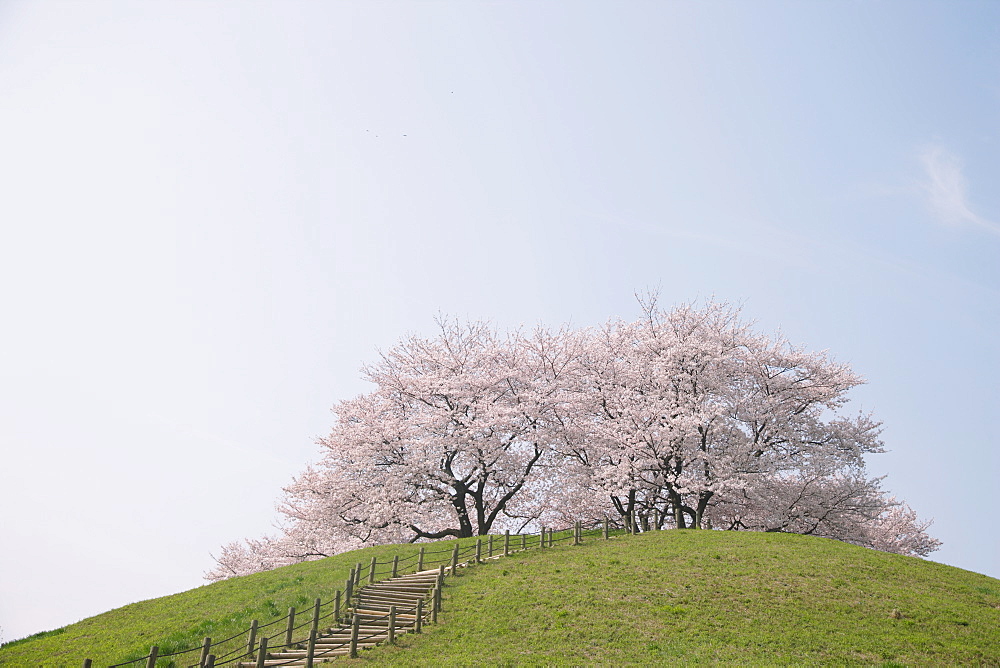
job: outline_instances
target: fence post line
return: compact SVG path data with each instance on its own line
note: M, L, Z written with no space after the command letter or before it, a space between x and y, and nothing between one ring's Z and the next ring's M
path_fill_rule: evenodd
M204 639L202 651L199 660L199 668L205 668L207 660L208 655L210 654L212 641L211 637L205 637Z
M432 593L431 618L431 622L435 624L437 623L437 616L438 610L437 601L439 594L440 587L436 585Z
M425 547L421 546L419 550L417 568L417 573L423 570L424 555L425 551Z
M609 519L606 513L604 517L603 530L603 537L606 541L609 537Z
M442 562L439 567L437 578L437 586L439 587L443 586L445 574L445 566Z
M310 634L307 645L306 664L306 668L313 668L313 664L315 652L315 647L317 634L315 630L310 630Z
M92 668L92 660L90 659L84 659L83 664L83 668Z
M374 584L376 575L376 558L377 557L373 556L371 562L369 573L369 584Z
M482 543L482 538L477 538L475 558L475 562L478 564L481 563Z
M261 637L256 664L256 668L264 668L267 655L267 649L268 643L266 633Z
M215 668L215 658L216 658L214 654L209 654L206 659L205 668Z
M335 596L334 603L335 601L334 616L335 624L339 626L341 618L341 591L337 589Z
M349 608L352 595L353 591L353 573L352 577L348 578L345 584L345 592L344 607Z
M350 658L358 658L357 647L359 628L359 616L356 612L353 616L352 622L350 642Z
M523 551L527 549L526 540L527 536L523 532L520 537L521 537L521 550Z
M392 578L398 577L398 568L399 558L398 554L393 557L392 574Z
M510 530L507 529L504 536L504 555L505 557L509 556Z
M247 654L252 657L256 644L256 637L259 623L258 620L254 619L251 624L248 637L247 646Z
M488 557L492 557L493 555L493 541L494 537L492 534L488 534Z
M542 526L540 532L540 543L539 547L544 549L545 545L545 528L546 527Z
M459 543L456 539L456 543L453 551L451 563L451 576L457 576L457 570L459 551Z
M653 523L652 530L659 530L659 513L658 509L654 507L652 510L652 517Z
M355 569L355 573L354 577L355 581L355 585L360 585L361 579L361 572L362 562L357 562Z
M395 635L396 613L396 606L391 604L389 612L388 633L388 644L395 644Z
M288 622L285 635L285 646L291 645L294 626L295 616L296 610L294 606L289 608L288 617Z
M422 625L423 605L423 601L422 599L417 602L415 625L415 633L422 633Z
M153 645L150 650L147 660L147 668L154 668L158 657L158 646Z

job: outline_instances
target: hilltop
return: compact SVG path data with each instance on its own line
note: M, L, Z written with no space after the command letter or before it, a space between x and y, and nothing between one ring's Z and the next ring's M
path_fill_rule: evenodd
M928 561L870 550L831 540L790 534L674 530L603 540L589 536L584 545L532 550L462 571L461 577L448 579L440 625L426 627L422 636L404 636L395 647L377 648L343 664L407 665L666 664L713 662L751 664L774 663L841 663L867 665L1000 664L1000 580ZM307 606L315 596L327 596L341 586L353 564L416 551L415 545L378 547L208 585L180 594L134 604L71 625L62 630L0 647L0 665L78 666L87 655L100 666L145 654L152 643L166 648L196 645L205 634L218 637L247 626L251 617L264 621L284 615L289 605Z

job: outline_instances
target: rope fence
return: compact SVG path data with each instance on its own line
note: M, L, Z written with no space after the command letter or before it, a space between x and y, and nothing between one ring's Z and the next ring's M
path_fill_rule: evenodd
M459 538L452 547L433 550L421 545L418 551L404 557L397 555L380 563L374 556L367 565L357 561L340 588L328 602L317 597L308 613L290 607L287 614L263 624L253 619L249 628L222 640L206 637L201 645L163 654L155 644L146 656L112 665L107 668L154 668L161 666L192 668L212 668L253 662L262 668L267 654L306 647L308 652L307 667L315 660L347 648L352 657L357 657L357 647L382 633L359 634L360 616L349 612L353 596L362 589L363 583L371 585L402 576L427 572L437 566L440 575L433 591L430 611L424 609L422 599L412 608L393 606L388 614L376 617L365 615L367 622L388 622L390 644L401 616L412 616L411 631L419 634L428 613L435 623L441 604L441 587L445 574L457 576L459 569L530 549L547 549L565 543L580 545L587 538L603 538L660 529L662 519L655 515L638 521L634 512L625 518L624 525L612 527L609 517L586 528L581 520L564 529L541 527L539 532L490 534L476 538L476 543L461 547ZM331 645L324 642L318 651L316 645L324 630L333 633L350 627L350 641ZM278 663L268 658L266 666L279 666L302 662L299 657ZM84 659L82 668L92 668L92 659Z

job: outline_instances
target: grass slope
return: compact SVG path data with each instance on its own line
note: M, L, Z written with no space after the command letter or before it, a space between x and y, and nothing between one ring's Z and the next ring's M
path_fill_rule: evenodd
M448 581L441 624L427 627L421 636L403 636L396 647L379 648L340 663L411 666L731 663L735 664L826 663L869 665L1000 665L1000 580L931 562L867 550L835 541L794 535L708 531L666 531L605 541L590 536L583 546L533 550L470 569ZM78 666L87 655L99 666L145 654L150 644L188 646L247 626L252 616L263 621L283 615L290 604L305 609L315 596L329 597L340 586L354 563L415 551L414 546L384 546L205 586L185 593L128 606L69 626L59 634L16 642L0 648L0 666Z
M66 627L6 643L0 649L0 666L80 667L84 658L92 658L95 666L106 666L147 655L151 645L158 645L161 654L199 646L207 635L217 641L240 633L242 637L226 646L227 650L242 643L253 618L263 623L285 616L292 605L303 615L310 614L314 599L331 600L336 589L342 589L351 569L360 561L366 568L374 555L382 564L398 554L401 558L416 555L419 545L389 545L365 549L243 577L229 579L170 596L135 603L86 619ZM428 551L438 549L443 552L434 558L445 559L444 550L453 548L454 540L439 545L425 545ZM171 663L163 660L156 665L166 667ZM462 540L463 546L476 541Z
M1000 580L932 562L868 550L831 540L787 534L707 531L669 531L557 549L522 553L449 582L441 624L420 637L405 637L398 648L381 648L364 653L354 664L452 666L488 663L492 665L672 665L680 663L776 664L824 663L872 665L1000 665Z

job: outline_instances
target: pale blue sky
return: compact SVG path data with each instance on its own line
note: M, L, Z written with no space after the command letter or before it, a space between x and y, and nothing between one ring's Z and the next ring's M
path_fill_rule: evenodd
M313 439L329 430L331 404L365 390L357 369L406 333L432 332L435 313L492 320L503 327L596 323L639 312L632 293L658 287L665 304L712 296L740 303L759 326L850 363L870 381L853 396L884 421L888 454L871 458L870 468L926 518L945 545L932 559L998 577L1000 544L992 527L1000 499L997 424L1000 384L1000 4L993 2L573 2L0 2L0 259L0 626L5 640L60 626L125 603L198 586L220 544L268 532L281 486L319 453Z

